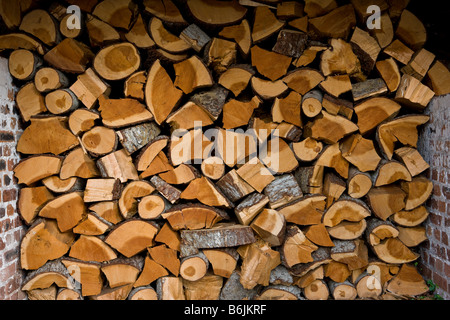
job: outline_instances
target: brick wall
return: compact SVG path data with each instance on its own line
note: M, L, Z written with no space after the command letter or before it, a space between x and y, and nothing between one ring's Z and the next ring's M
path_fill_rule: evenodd
M8 63L7 59L0 57L0 200L0 300L15 299L24 299L25 295L20 289L23 277L23 273L20 271L19 262L19 248L20 240L24 234L25 229L19 216L16 209L16 202L18 195L18 188L13 177L13 166L19 161L19 157L16 151L16 144L22 131L20 128L19 117L14 107L14 99L15 89L12 84L12 80L8 70Z
M430 213L426 223L427 233L429 240L421 248L421 252L422 258L421 263L422 273L426 279L432 280L438 287L438 293L446 300L450 300L450 247L449 243L450 233L450 134L450 94L434 98L425 113L430 116L430 121L423 129L421 133L418 149L430 166L428 173L428 178L432 180L434 185L433 194L427 203L427 207Z

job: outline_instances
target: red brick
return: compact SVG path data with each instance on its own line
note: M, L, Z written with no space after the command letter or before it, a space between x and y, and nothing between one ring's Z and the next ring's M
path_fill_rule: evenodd
M441 241L443 244L448 246L449 242L448 244L448 235L447 233L443 231L441 234Z
M437 181L438 177L438 173L437 169L433 168L432 170L431 168L431 180L436 181Z
M440 230L438 229L434 229L433 234L433 235L436 240L440 242L441 241L441 237Z
M7 214L8 216L12 216L14 213L14 207L10 204L8 204L7 209Z
M444 277L439 274L435 272L433 272L433 282L440 288L447 288L447 281Z
M17 198L17 193L16 189L8 189L3 191L3 202L15 201Z
M434 184L433 189L433 191L432 196L439 197L441 196L441 189L440 185L436 184Z
M430 221L431 223L437 226L440 226L443 218L441 218L443 217L432 212L431 211L429 215Z
M447 261L444 266L444 273L447 278L450 279L450 262Z
M442 260L437 258L435 260L435 269L438 273L442 274L443 272L444 264Z
M439 212L444 213L446 213L446 203L443 201L438 201L438 208Z

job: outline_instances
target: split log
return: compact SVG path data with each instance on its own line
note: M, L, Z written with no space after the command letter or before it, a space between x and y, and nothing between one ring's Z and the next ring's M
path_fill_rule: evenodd
M253 44L263 40L267 38L278 31L284 26L284 22L278 20L274 14L270 10L270 9L264 6L260 6L255 9L254 18L254 22L252 30L252 36Z
M19 184L24 184L28 186L40 180L50 176L58 174L60 171L62 159L60 157L47 155L41 155L37 156L32 156L22 160L13 168L14 175L17 179Z
M45 289L50 287L53 283L62 288L67 288L71 289L74 288L73 279L63 265L60 260L55 260L48 263L36 270L30 272L24 280L24 283L21 290L28 291L35 289Z
M300 225L311 225L320 224L322 219L322 214L325 209L326 201L325 203L326 196L314 195L316 196L308 196L301 198L286 205L279 207L278 211L284 215L286 219L286 221Z
M404 210L402 210L397 212L391 216L391 218L394 222L400 226L409 227L414 227L419 225L423 222L425 221L429 214L425 206L420 206L410 211Z
M50 200L54 198L53 194L44 185L39 187L27 187L20 190L18 201L18 210L21 217L27 225L30 225L38 214L43 205Z
M374 186L377 187L391 184L399 180L406 181L411 181L412 179L410 174L406 167L400 163L395 161L382 161L373 176Z
M25 154L35 154L50 153L58 155L79 145L79 142L67 127L67 117L51 117L37 118L33 118L30 125L24 131L17 144L17 150Z
M203 253L211 264L213 269L214 274L226 278L230 278L236 267L239 257L238 253L232 248L228 248L226 249L207 249L203 250Z
M255 217L250 225L255 232L265 241L274 246L278 246L282 244L284 239L286 228L286 223L284 215L275 210L271 209L264 209Z
M247 12L247 9L239 4L237 0L235 0L225 3L215 0L210 1L202 0L188 0L187 3L189 9L194 18L205 24L210 25L218 26L223 25L233 24L240 21L244 17Z
M264 286L269 286L270 274L273 269L280 264L280 254L278 251L272 250L266 242L261 241L259 242L255 242L241 247L237 250L242 259L241 273L240 282L246 290L253 289L256 285L260 284Z
M60 233L55 220L37 219L28 230L22 240L20 247L20 260L21 268L28 270L35 270L43 266L48 261L58 259L67 253L75 240L75 235L71 232Z
M397 141L404 145L413 147L417 147L418 136L417 127L426 123L429 119L429 117L424 115L406 115L387 122L380 125L377 129L377 139L380 149L385 157L390 160L392 158L394 151L394 145Z
M412 49L415 50L419 49L423 46L426 41L427 37L427 33L423 24L414 14L409 11L405 9L400 16L400 20L396 29L395 34L398 38Z
M145 89L146 104L152 113L157 123L160 124L166 119L169 114L177 104L182 95L181 90L177 89L167 73L158 60L156 60L149 71ZM170 100L166 98L170 96Z
M44 10L40 9L36 9L29 12L23 16L19 29L20 30L32 35L41 41L45 44L49 46L53 46L60 41L60 35L55 20L51 17L49 13Z
M409 107L414 109L423 110L428 104L434 96L435 94L431 89L424 85L416 78L407 74L404 74L400 81L399 87L396 93L395 100Z
M249 225L250 223L257 214L263 210L264 206L269 202L269 198L266 195L258 193L252 193L243 200L235 207L234 211L239 221L242 225Z
M212 228L214 225L222 220L228 220L229 218L228 214L224 211L216 208L198 204L193 203L189 204L182 204L173 206L162 214L161 216L169 222L172 229L177 230L186 229L193 230L207 228Z
M51 65L57 69L63 71L71 73L82 73L86 71L87 65L91 62L94 57L93 53L88 46L83 43L70 38L66 38L54 47L44 55L44 60Z
M387 290L393 293L401 295L411 296L415 296L420 295L426 293L429 289L425 282L423 278L418 272L416 268L411 265L407 264L403 264L400 269L399 273L390 281L387 287Z
M90 261L103 262L112 260L117 258L117 255L114 250L110 247L102 240L96 236L92 236L80 235L77 241L74 242L70 249L69 257L75 258L84 261Z
M340 144L340 150L342 154L342 157L352 164L362 172L373 171L377 168L381 160L381 158L378 154L375 148L373 141L368 139L363 138L363 136L359 134L354 134L342 140Z
M98 100L99 102L99 109L103 124L108 127L115 128L120 128L128 126L146 121L153 120L153 115L142 103L135 99L128 98L118 99L111 99L100 96Z
M425 203L425 202L430 196L432 192L433 188L433 183L428 179L422 176L418 176L413 178L410 182L406 181L401 181L401 186L402 190L406 193L405 204L405 210L411 210Z
M309 20L309 28L313 33L317 37L344 38L347 38L350 32L352 27L356 26L356 18L352 4L348 4L343 6L336 8L326 14L319 17L316 17Z
M96 104L98 98L102 95L109 95L111 90L109 86L102 81L96 74L92 68L88 68L85 72L77 77L77 81L73 83L70 87L70 89L77 97L88 109L92 109Z
M147 248L150 256L154 261L162 266L168 270L177 277L180 271L180 260L178 259L176 250L169 248L165 244Z
M394 185L391 186L387 186L377 187L372 188L367 195L368 202L372 209L374 214L380 219L385 220L390 216L395 213L405 208L405 202L406 194L402 190L402 189Z
M401 106L394 101L383 97L377 98L371 98L355 106L354 110L358 118L357 124L359 128L360 133L364 135L374 129L385 120L391 120L397 115L400 110Z
M288 68L291 62L291 58L282 54L270 51L265 50L256 45L251 48L251 54L252 66L256 67L259 73L273 81L277 80L286 74Z
M186 23L182 15L177 7L171 0L164 0L160 2L156 2L149 0L145 0L144 5L145 11L149 12L162 20L167 22L178 23Z
M98 4L97 4L92 12L95 16L108 23L114 27L120 28L128 30L135 14L136 6L131 0L121 0L117 1L107 0Z
M138 175L131 158L125 151L125 149L121 149L105 156L97 160L96 164L100 171L102 177L107 178L114 178L119 179L123 183L129 180L138 180Z
M173 65L175 70L176 77L174 83L174 85L182 90L185 94L189 94L194 90L199 88L208 87L213 85L213 81L211 75L206 67L200 59L196 56L192 56L192 57L181 62L177 63Z
M337 240L334 241L335 246L331 248L331 258L336 261L347 264L349 270L354 270L362 268L368 265L368 250L363 240L359 239L360 240L351 240L347 241Z
M325 226L329 227L333 227L337 225L344 220L352 222L358 222L372 214L366 204L360 200L348 198L349 199L341 199L337 201L329 207L323 216L323 222Z
M74 228L85 216L87 214L87 210L84 203L82 193L77 192L73 192L55 198L49 201L43 206L39 212L39 216L46 218L56 219L59 228L61 232L65 232L70 230Z
M31 117L47 111L47 109L45 105L44 98L41 93L37 90L35 85L33 82L29 82L20 88L16 95L16 103L21 115L22 119L25 121L29 121Z
M108 235L105 239L105 243L111 246L125 256L130 257L144 250L153 244L153 239L159 229L151 222L135 219L130 219L116 226Z
M87 154L84 151L82 147L78 147L69 152L64 159L62 163L61 168L59 175L61 179L67 179L71 177L77 177L87 179L101 176L100 173L92 158Z

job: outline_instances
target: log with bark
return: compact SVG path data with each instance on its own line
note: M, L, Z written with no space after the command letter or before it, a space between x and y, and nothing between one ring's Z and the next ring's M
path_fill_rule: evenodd
M143 0L68 1L36 1L0 2L0 55L8 58L8 69L16 86L15 101L23 132L16 140L20 162L12 169L20 190L17 207L27 229L20 244L20 266L27 275L22 287L30 299L336 299L379 299L383 294L415 296L427 291L422 277L411 263L418 259L418 246L427 240L425 222L429 214L425 205L434 188L427 177L430 167L416 148L421 128L431 118L423 113L433 97L448 93L450 74L442 60L426 47L427 29L407 7L408 1L373 1L381 10L381 29L368 30L368 1L307 0L303 2L279 0ZM72 16L65 11L68 3L81 7L81 29L70 28Z

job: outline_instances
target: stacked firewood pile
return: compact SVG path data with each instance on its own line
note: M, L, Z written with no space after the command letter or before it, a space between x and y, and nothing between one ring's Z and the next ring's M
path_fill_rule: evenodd
M9 70L19 88L15 99L25 127L16 147L23 157L13 171L21 188L18 205L22 219L29 227L20 244L20 265L27 274L22 289L33 299L390 299L420 295L429 290L414 263L419 257L417 246L428 238L423 224L429 214L424 205L434 188L424 174L429 167L417 150L419 127L430 119L422 113L434 95L449 93L449 71L425 46L427 34L423 24L407 8L408 1L381 0L338 2L334 0L279 1L220 0L74 0L47 2L21 0L0 2L3 32L0 36L0 53L9 58Z

